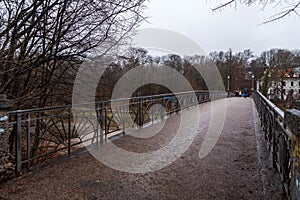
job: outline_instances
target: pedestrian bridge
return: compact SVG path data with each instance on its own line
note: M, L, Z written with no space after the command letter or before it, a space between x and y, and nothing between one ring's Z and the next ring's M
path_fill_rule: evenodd
M26 174L0 185L0 199L44 199L48 198L67 199L272 199L297 198L298 192L297 167L292 143L296 142L294 134L296 127L294 118L295 110L283 112L258 92L253 94L253 98L232 97L226 98L227 93L216 91L210 93L199 91L194 93L171 94L137 98L116 100L115 102L99 102L92 107L88 104L65 107L19 111L8 113L16 120L9 123L11 130L16 132L14 147L12 151L15 155L13 161L17 175Z

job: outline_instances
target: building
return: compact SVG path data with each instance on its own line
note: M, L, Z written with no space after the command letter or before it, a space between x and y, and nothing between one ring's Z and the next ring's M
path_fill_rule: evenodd
M300 90L300 77L286 77L279 81L271 81L270 86L268 90L268 98L270 99L274 99L278 97L280 99L282 99L281 94L282 94L284 100L286 97L289 91L291 90L295 91L293 92L294 98L299 98Z
M289 68L285 70L277 71L277 73L276 74L273 69L269 75L270 81L268 87L268 98L272 100L273 99L281 99L285 100L289 91L291 90L295 91L293 93L294 98L297 99L300 97L300 67L296 67L298 68ZM257 90L261 90L263 82L263 78L261 78L257 83ZM277 76L273 75L277 74Z

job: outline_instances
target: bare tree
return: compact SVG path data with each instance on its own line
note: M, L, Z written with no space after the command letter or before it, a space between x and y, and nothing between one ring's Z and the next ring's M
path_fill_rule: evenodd
M253 56L251 51L250 50L246 50L242 52L239 52L235 54L232 53L231 49L228 50L230 51L224 52L222 51L218 52L214 52L210 53L210 55L211 59L215 62L220 72L223 79L224 85L227 85L227 77L229 76L230 81L229 82L230 86L229 87L230 89L241 88L245 86L244 79L245 79L246 71L246 67L250 64L249 59Z
M298 15L298 11L300 7L300 1L298 0L251 0L228 0L226 1L220 5L212 9L212 11L216 11L226 7L235 4L233 5L237 6L237 4L242 4L250 6L256 3L260 3L264 9L268 4L273 4L271 5L277 6L282 8L282 11L271 16L269 20L266 20L263 24L269 23L283 18L291 14L295 14Z
M179 72L181 72L183 70L183 66L182 59L180 56L181 55L173 54L167 54L169 55L162 56L162 60L164 64L165 65L170 67L178 71Z
M123 39L144 19L142 15L144 0L117 0L113 1L99 0L46 0L42 1L22 0L10 1L12 0L2 0L0 3L0 63L1 68L0 75L0 93L7 93L10 98L14 99L18 107L25 107L25 101L40 107L48 105L51 94L54 94L57 87L64 88L68 84L72 84L72 79L70 75L74 74L82 60L89 52L93 48L110 41L108 49L120 42Z

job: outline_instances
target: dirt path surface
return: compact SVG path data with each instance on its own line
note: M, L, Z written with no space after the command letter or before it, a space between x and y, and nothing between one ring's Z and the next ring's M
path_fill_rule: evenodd
M282 199L283 195L277 173L271 168L269 155L265 148L253 103L251 98L232 98L215 101L227 106L226 118L222 133L216 145L205 158L199 159L199 151L209 124L211 111L211 102L199 106L201 115L197 135L187 151L174 162L162 169L153 172L143 173L128 173L115 170L104 165L86 151L81 151L72 155L49 161L35 168L31 172L0 186L0 199ZM134 152L147 152L160 148L170 141L176 132L180 119L180 114L176 114L167 120L163 129L156 135L147 139L135 138L128 135L113 142L118 146ZM185 110L191 118L197 116L196 109ZM189 134L188 126L185 133Z

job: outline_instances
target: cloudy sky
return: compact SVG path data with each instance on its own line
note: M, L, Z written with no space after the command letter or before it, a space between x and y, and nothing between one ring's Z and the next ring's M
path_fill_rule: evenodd
M273 48L284 48L292 50L300 47L300 16L292 15L278 21L265 25L261 25L264 21L268 20L271 16L281 11L284 7L279 5L276 7L272 6L268 6L264 8L260 5L254 5L250 7L241 5L232 6L216 12L212 12L211 9L219 5L220 1L208 0L209 1L197 0L150 0L148 4L147 15L149 16L148 21L143 24L141 28L158 28L171 30L182 34L197 42L206 52L217 51L221 50L226 51L230 48L235 52L247 49L253 50L255 54L259 54L263 51Z

